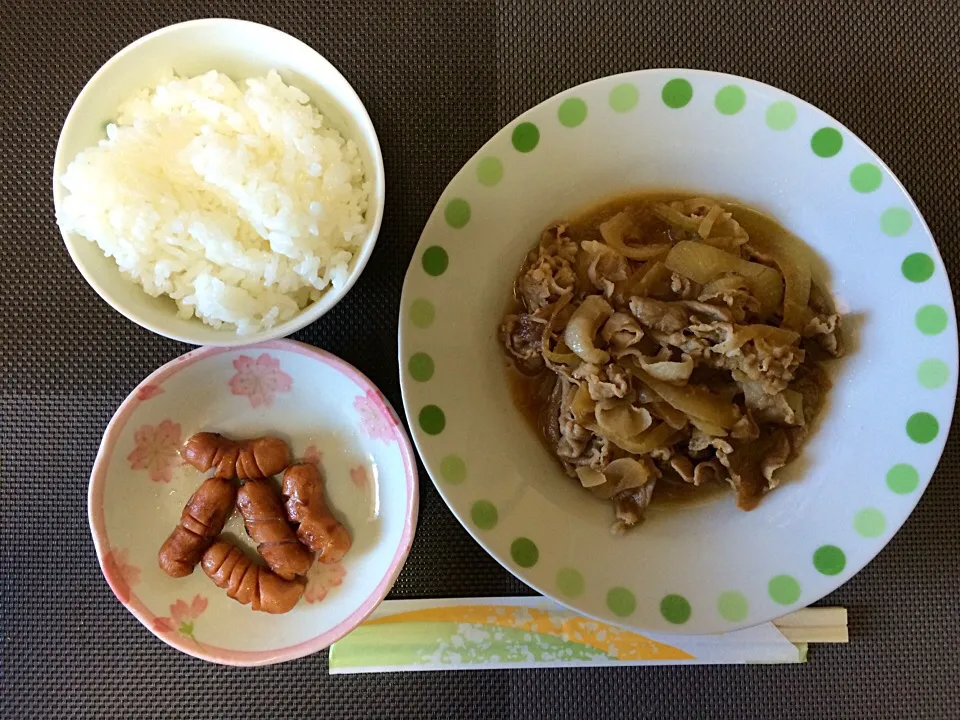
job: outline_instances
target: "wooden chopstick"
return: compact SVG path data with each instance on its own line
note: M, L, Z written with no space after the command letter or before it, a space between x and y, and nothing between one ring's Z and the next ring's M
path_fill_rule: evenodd
M845 643L849 642L849 636L847 627L816 627L794 628L788 627L779 629L786 639L793 643Z
M849 643L849 635L847 623L847 610L843 608L806 608L778 619L773 622L788 641L796 643Z
M848 618L846 608L834 607L827 607L823 608L805 608L775 620L774 624L778 627L805 627L846 626Z

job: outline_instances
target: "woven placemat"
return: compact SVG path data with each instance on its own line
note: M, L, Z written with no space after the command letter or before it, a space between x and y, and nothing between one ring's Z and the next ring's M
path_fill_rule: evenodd
M960 697L960 637L956 598L960 593L960 450L954 433L936 478L908 523L878 559L826 601L850 607L852 644L815 648L806 666L507 671L328 677L325 653L271 668L247 670L214 666L183 656L157 640L117 603L99 572L86 521L87 480L102 431L118 403L149 372L188 349L139 329L102 303L70 263L55 225L50 194L52 159L61 123L84 82L118 49L156 28L195 17L231 15L270 24L305 40L343 71L365 101L380 135L389 180L386 217L375 254L356 287L334 311L295 337L338 354L364 371L400 407L396 360L396 318L402 280L422 226L445 184L484 141L518 113L568 86L603 75L645 67L694 67L742 74L793 92L845 122L884 158L916 198L955 277L960 270L960 230L956 221L960 182L960 6L951 0L912 3L767 0L620 2L569 0L483 2L178 0L0 0L0 167L0 312L0 452L3 466L0 494L0 616L3 638L0 716L7 718L279 718L308 716L454 718L955 718ZM391 597L506 595L529 592L472 541L446 509L422 469L421 516L415 545Z

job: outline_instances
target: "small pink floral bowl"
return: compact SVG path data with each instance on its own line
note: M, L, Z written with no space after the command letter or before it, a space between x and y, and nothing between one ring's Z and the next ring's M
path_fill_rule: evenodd
M165 365L141 383L121 405L106 429L92 473L89 491L89 520L98 558L106 580L121 603L155 635L177 649L204 660L231 665L263 665L298 658L325 648L355 627L378 606L392 586L408 554L416 526L418 503L418 476L410 442L392 407L370 381L349 364L323 351L294 341L279 340L241 348L199 348ZM188 578L170 579L157 567L157 550L177 523L184 504L204 476L180 460L179 449L186 438L202 429L240 437L273 434L287 440L296 459L319 464L325 475L327 501L352 533L353 547L340 564L312 566L303 600L289 613L277 616L256 612L231 600L197 568ZM234 514L223 533L252 549L241 520Z

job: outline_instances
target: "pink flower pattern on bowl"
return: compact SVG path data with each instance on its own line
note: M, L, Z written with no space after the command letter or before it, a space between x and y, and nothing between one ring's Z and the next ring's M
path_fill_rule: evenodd
M173 470L179 463L179 450L181 443L181 426L169 419L164 419L156 427L146 424L139 427L134 434L134 449L127 457L131 470L148 470L152 481L166 483L170 482Z
M359 465L350 469L350 476L352 484L364 493L368 490L369 482L369 476L365 465Z
M263 665L299 657L327 647L364 619L388 593L409 550L416 524L417 490L416 467L411 445L388 403L356 369L318 349L285 340L240 349L206 347L194 350L158 370L125 400L107 427L90 480L89 505L91 527L101 567L113 592L128 610L163 642L189 655L231 665ZM172 503L169 515L180 512L186 496L200 482L195 473L182 467L178 451L182 440L195 429L209 426L243 434L272 428L286 436L291 447L303 461L335 467L344 496L337 498L335 510L351 525L364 552L364 573L376 581L373 588L346 580L346 566L317 565L305 580L304 597L294 617L272 618L242 608L223 593L190 585L193 580L209 587L208 579L195 577L178 585L165 577L156 562L157 542L170 533L169 516L160 520L153 509L160 500ZM402 523L402 534L389 538L365 524L364 495L377 490L377 467L383 463L389 471L392 523ZM390 441L371 437L353 406L356 399L369 406L375 429L390 430ZM361 489L361 473L351 482L351 469L366 464L368 491ZM244 615L244 639L237 639L234 614ZM143 517L132 511L146 508Z
M301 462L314 465L319 470L323 473L323 452L318 450L317 446L311 443L305 450L301 458Z
M140 582L141 574L140 568L133 564L128 562L128 554L126 549L120 548L113 548L107 552L104 561L104 567L107 577L111 579L117 595L124 602L128 601L131 593L131 588L135 586Z
M363 395L355 397L354 408L360 416L361 425L364 431L370 438L380 440L388 444L397 440L394 432L395 422L391 413L376 390L370 389Z
M291 392L293 382L290 375L282 371L279 359L271 357L268 353L263 353L255 360L243 354L232 362L236 372L229 381L229 386L233 395L247 396L253 408L271 407L276 394Z
M184 599L179 599L169 606L170 615L166 617L156 617L153 621L153 628L159 632L170 632L175 631L197 643L194 633L194 623L207 608L208 602L206 598L198 594L192 600L189 604Z
M163 393L163 389L161 386L154 384L146 384L137 389L136 398L142 402L153 398Z
M341 563L327 564L316 561L307 574L307 584L304 594L304 599L309 603L314 603L322 601L333 587L340 586L346 574L346 570Z

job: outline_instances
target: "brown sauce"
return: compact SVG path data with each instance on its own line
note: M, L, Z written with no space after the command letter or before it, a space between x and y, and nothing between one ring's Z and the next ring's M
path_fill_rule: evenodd
M653 191L621 195L593 206L580 214L565 219L569 235L578 242L589 240L601 240L599 225L625 209L635 208L654 203L669 202L689 199L702 196L697 194L686 192ZM732 214L737 221L751 237L772 240L789 232L775 220L768 215L734 200L726 200L710 195L711 199L718 200L723 207ZM657 242L656 233L667 234L666 224L658 219L651 217L651 223L647 233L648 242Z
M511 360L506 360L506 370L512 398L514 404L532 430L543 440L540 425L540 412L546 400L543 393L551 384L554 376L548 371L532 375L525 374L519 371Z
M537 437L553 457L553 450L544 436L542 412L547 401L556 376L548 369L533 375L520 372L510 359L505 362L507 378L513 403ZM647 192L622 195L594 206L580 214L566 219L567 233L578 242L601 239L598 225L625 209L637 208L650 203L672 201L699 197L695 194L678 192ZM651 506L693 506L712 501L729 489L727 482L711 482L699 487L665 475L656 482ZM720 202L735 218L750 236L764 239L782 237L787 231L769 216L735 202ZM665 235L663 242L669 242L667 225L651 214L649 231L644 236L655 242L657 233ZM512 298L504 314L519 312L522 307L518 299Z

